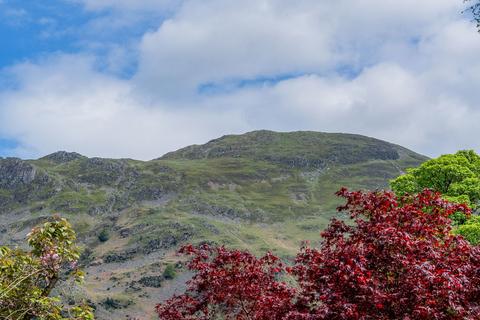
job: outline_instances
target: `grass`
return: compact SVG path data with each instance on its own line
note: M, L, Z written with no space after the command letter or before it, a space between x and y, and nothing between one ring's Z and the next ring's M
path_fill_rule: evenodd
M210 216L200 216L180 211L162 210L154 210L142 216L132 212L130 217L122 222L131 227L140 226L144 231L133 235L129 241L129 245L135 245L143 247L160 235L164 237L169 236L180 238L187 230L191 235L188 242L200 244L206 240L212 243L227 245L232 248L247 249L258 254L264 254L268 249L282 256L291 257L298 249L304 240L315 242L319 240L319 233L328 223L329 219L323 216L302 219L280 223L266 225L236 221L226 219L220 220Z
M97 206L101 206L105 204L107 199L105 190L95 190L91 191L84 189L82 189L78 191L64 191L53 196L47 203L49 207L56 211L61 211L67 213L73 213L88 212L89 209Z

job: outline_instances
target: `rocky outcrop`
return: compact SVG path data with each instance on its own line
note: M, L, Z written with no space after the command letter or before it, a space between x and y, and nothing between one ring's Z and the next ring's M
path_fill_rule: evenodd
M17 158L8 158L4 159L0 159L0 212L8 210L13 206L25 204L32 200L43 200L52 197L55 193L55 182L45 171L40 169L28 161L24 161Z
M196 231L191 225L176 222L172 222L164 225L156 232L152 233L156 236L147 238L144 245L143 244L142 250L145 254L149 254L156 251L170 249L180 244L185 242L190 239L195 235Z
M125 262L125 261L133 259L133 258L138 251L138 249L134 248L133 249L129 249L123 252L110 252L103 256L103 261L106 263L112 263Z
M1 159L0 157L0 189L9 190L21 189L27 186L35 185L39 188L46 186L53 181L46 172L42 170L38 170L38 168L27 161L16 158L11 158Z
M86 157L78 153L74 152L59 151L54 153L53 153L42 158L40 159L45 160L47 160L55 163L58 164L66 163L72 161L80 159L86 159Z
M31 184L35 178L37 172L36 168L32 165L20 159L16 158L8 158L0 160L0 188L10 190L27 185Z
M129 178L134 178L138 173L128 165L128 161L98 158L90 158L81 163L78 178L81 182L99 185L104 185L113 186Z
M164 281L164 277L162 276L147 276L140 278L138 282L139 283L145 287L156 288L158 288L162 287L162 282Z

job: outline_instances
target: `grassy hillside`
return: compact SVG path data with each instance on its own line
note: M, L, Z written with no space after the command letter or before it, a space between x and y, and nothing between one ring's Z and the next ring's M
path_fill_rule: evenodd
M182 270L174 251L185 242L209 242L248 249L260 253L270 249L281 256L288 257L294 253L302 240L318 240L318 233L335 213L338 201L332 194L343 185L353 189L382 189L387 187L388 180L397 176L406 168L418 165L427 158L391 143L356 135L309 132L277 133L269 131L258 131L240 135L228 135L199 146L191 146L168 154L158 159L146 162L126 159L87 158L76 153L58 152L37 160L0 159L0 244L20 243L30 228L52 213L57 212L72 221L86 249L82 261L88 273L85 292L71 292L72 297L87 295L96 305L99 319L125 318L151 314L154 303L182 289L182 284L188 277ZM179 276L173 280L163 279L162 273L168 264L178 265Z

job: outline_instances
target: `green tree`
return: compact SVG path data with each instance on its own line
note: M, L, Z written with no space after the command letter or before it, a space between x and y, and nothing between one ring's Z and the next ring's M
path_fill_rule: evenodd
M34 319L57 320L63 319L90 320L94 319L92 310L88 305L67 306L63 305L58 297L51 296L53 290L60 280L82 282L83 274L77 267L77 261L79 257L79 248L75 243L76 237L75 233L68 221L59 217L55 217L50 221L45 223L41 226L35 228L26 236L31 250L27 251L5 247L0 247L0 319L19 320Z
M465 224L462 225L457 227L454 232L457 234L461 235L472 244L476 245L480 244L480 216L472 216L471 218L467 220Z
M163 273L163 277L166 279L174 279L176 277L176 273L175 266L171 264L168 264L165 269Z
M431 159L417 168L408 169L407 173L391 181L391 187L393 191L399 195L407 193L417 193L426 188L441 192L446 199L455 202L462 203L466 203L474 208L478 207L480 200L480 156L473 151L470 150L466 151L460 151L454 154L443 155L435 159Z

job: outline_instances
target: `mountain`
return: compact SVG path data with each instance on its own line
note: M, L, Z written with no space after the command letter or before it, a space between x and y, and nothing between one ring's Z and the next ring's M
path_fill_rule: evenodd
M155 303L181 290L190 275L182 269L182 259L174 254L182 243L213 243L248 249L256 253L271 250L278 255L289 258L296 252L302 240L318 241L319 233L336 213L335 208L339 203L333 194L342 186L354 189L382 189L388 187L388 180L397 176L409 167L417 166L428 158L401 147L384 141L357 135L310 132L281 133L269 131L257 131L239 135L228 135L201 145L189 146L151 161L120 159L89 158L79 154L61 151L36 160L23 160L14 158L0 159L0 244L23 245L26 233L53 213L58 213L71 220L85 249L81 262L87 272L86 283L83 290L66 290L61 293L67 300L85 296L96 305L98 319L139 318L151 317ZM177 266L177 277L171 281L161 275L168 264Z

